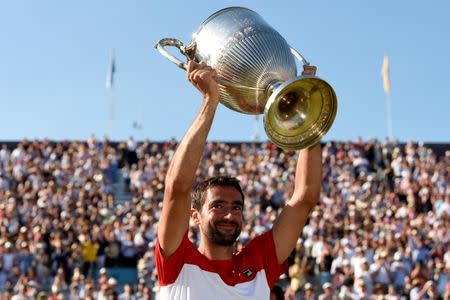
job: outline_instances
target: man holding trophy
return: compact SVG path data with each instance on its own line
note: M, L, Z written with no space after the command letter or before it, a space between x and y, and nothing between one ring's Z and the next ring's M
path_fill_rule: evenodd
M203 63L198 64L192 61L188 65L188 80L203 94L203 101L197 116L176 150L168 171L163 206L158 228L158 240L156 248L156 260L161 299L269 299L270 289L287 267L286 259L294 248L310 212L318 201L321 187L321 154L320 143L301 150L297 164L294 194L286 204L271 230L254 239L238 253L233 253L233 245L239 235L242 226L244 198L237 180L229 178L216 178L199 185L203 190L194 191L193 196L200 199L191 199L191 189L219 100L219 91L215 76L216 72ZM200 228L201 240L198 250L188 239L189 218Z
M180 143L172 159L166 176L164 200L159 222L155 257L160 288L160 299L269 299L271 288L287 268L287 259L294 248L311 211L319 200L321 185L321 158L320 139L329 128L334 119L336 111L336 100L334 92L328 84L315 76L316 68L311 66L253 11L243 8L232 7L219 11L207 19L193 36L195 41L185 48L180 41L173 39L162 39L156 46L163 55L187 71L188 80L202 93L203 101L196 117ZM236 111L250 114L265 113L265 130L270 139L279 146L286 149L300 149L296 168L294 192L290 199L286 199L285 206L270 230L253 239L238 252L234 252L234 245L241 231L243 221L244 195L237 179L228 177L216 177L208 179L191 190L213 120L219 102ZM189 221L198 226L201 240L198 248L188 240ZM164 50L164 46L176 46L190 61L186 64L175 58ZM259 43L266 38L274 42L273 49L257 51L260 58L256 59L254 53L247 55L244 44L251 44L247 49L255 49L272 44L268 42ZM304 62L302 75L297 77L293 55ZM263 68L255 67L255 60L267 64ZM222 29L212 34L217 25ZM238 57L249 57L245 61ZM236 61L229 61L231 56Z

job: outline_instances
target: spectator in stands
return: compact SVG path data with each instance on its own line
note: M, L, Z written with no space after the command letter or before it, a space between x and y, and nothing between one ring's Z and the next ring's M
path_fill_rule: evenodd
M118 296L118 300L136 300L136 296L134 294L133 290L132 285L127 283L123 287L123 292Z
M332 284L329 282L327 282L322 285L323 293L319 295L318 299L321 300L334 300L338 298L334 295Z

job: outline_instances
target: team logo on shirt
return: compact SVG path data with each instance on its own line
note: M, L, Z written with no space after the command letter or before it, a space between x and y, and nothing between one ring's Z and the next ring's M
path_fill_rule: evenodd
M248 268L244 268L246 269L242 270L242 274L247 278L248 278L254 273Z

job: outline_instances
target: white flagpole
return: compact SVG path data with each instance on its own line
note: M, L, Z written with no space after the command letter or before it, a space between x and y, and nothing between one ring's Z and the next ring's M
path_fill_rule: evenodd
M393 141L393 137L392 118L392 112L391 101L391 97L390 92L387 92L386 94L387 106L387 122L388 136L390 141Z
M255 122L254 133L252 137L252 139L254 142L258 142L259 140L259 115L255 115Z
M141 102L138 106L138 111L137 122L135 122L135 128L137 131L137 139L143 142L143 137L142 133L143 129L143 112L144 112L142 103Z
M114 132L114 113L115 107L114 94L112 88L110 91L110 138L111 142L113 140Z

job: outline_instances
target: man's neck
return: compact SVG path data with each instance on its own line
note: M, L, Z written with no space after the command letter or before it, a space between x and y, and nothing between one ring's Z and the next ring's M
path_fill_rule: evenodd
M204 242L205 239L202 239L198 248L199 252L205 256L209 259L214 260L228 260L232 258L233 250L233 246L223 246L211 243L212 242Z

